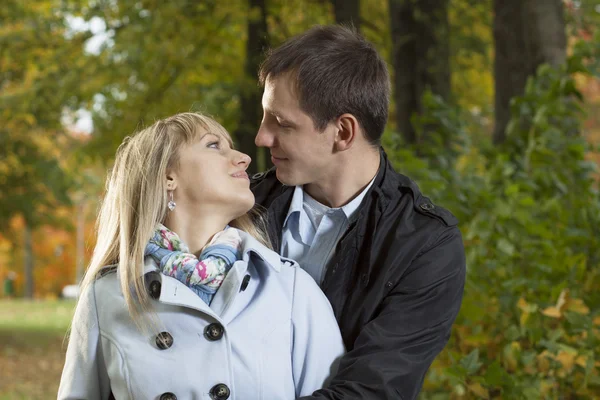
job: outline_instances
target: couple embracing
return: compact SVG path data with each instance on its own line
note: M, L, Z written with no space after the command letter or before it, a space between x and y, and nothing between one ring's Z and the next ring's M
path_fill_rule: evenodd
M185 112L159 121L130 137L119 147L99 217L97 242L74 316L58 399L269 399L415 399L430 365L446 344L461 303L465 277L465 255L455 216L423 195L412 180L394 171L379 142L388 117L390 85L387 67L372 45L350 27L314 27L271 51L261 68L263 119L254 143L270 150L273 169L249 178L246 172L251 158L235 149L227 131L209 116Z

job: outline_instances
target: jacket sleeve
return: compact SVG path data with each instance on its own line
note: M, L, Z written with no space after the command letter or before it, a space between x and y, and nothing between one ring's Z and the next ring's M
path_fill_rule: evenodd
M326 385L337 369L337 365L345 350L342 337L330 303L313 279L302 268L296 267L292 311L292 370L296 391L296 397L310 394Z
M68 347L57 398L61 400L77 400L81 399L92 400L108 399L110 394L110 385L101 349L100 334L95 297L95 285L91 284L81 295L73 318Z
M464 248L459 228L453 227L444 230L411 264L401 279L384 299L376 316L362 328L352 349L341 360L338 372L327 387L301 399L303 400L344 399L396 399L407 400L416 399L422 386L425 375L431 364L444 347L449 339L452 325L459 311L462 300L466 271Z

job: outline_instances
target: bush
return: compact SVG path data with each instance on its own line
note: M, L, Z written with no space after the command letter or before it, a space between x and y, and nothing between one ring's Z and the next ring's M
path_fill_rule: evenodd
M599 74L599 70L592 57L598 54L598 41L577 44L566 65L558 69L541 66L536 77L528 82L524 95L512 101L512 118L507 129L507 141L500 146L483 145L473 146L469 137L480 135L483 128L465 117L465 112L448 106L430 93L424 98L428 112L415 120L417 126L436 126L439 138L427 151L403 148L396 142L394 135L386 135L384 144L396 168L417 181L425 193L457 215L464 238L468 272L463 305L455 325L451 341L430 370L421 397L425 399L464 398L550 399L592 398L600 395L600 199L594 178L595 165L584 160L589 147L581 133L583 116L580 94L574 83L574 73Z

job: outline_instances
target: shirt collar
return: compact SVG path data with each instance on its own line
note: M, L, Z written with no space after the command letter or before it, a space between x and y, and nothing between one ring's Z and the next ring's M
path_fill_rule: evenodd
M283 226L285 227L291 215L295 212L301 213L303 210L303 199L304 195L303 191L302 186L296 186L294 190L293 196L286 217L285 217Z
M286 217L284 221L283 228L298 232L300 239L304 244L308 244L308 238L311 232L315 232L312 224L306 215L303 205L305 193L302 186L295 186L294 192L290 206Z
M348 220L352 219L364 198L376 179L377 174L369 183L362 192L351 201L337 210L341 209ZM303 206L304 194L302 186L296 186L293 195L290 206L283 225L285 228L290 217L296 212L300 214L304 213ZM300 218L300 223L302 223L302 218Z

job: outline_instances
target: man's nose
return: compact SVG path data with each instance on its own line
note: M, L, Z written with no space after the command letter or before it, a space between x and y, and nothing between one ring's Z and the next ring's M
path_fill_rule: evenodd
M274 135L266 128L264 124L261 124L261 125L255 138L255 145L259 147L265 147L269 148L273 146L274 140Z

